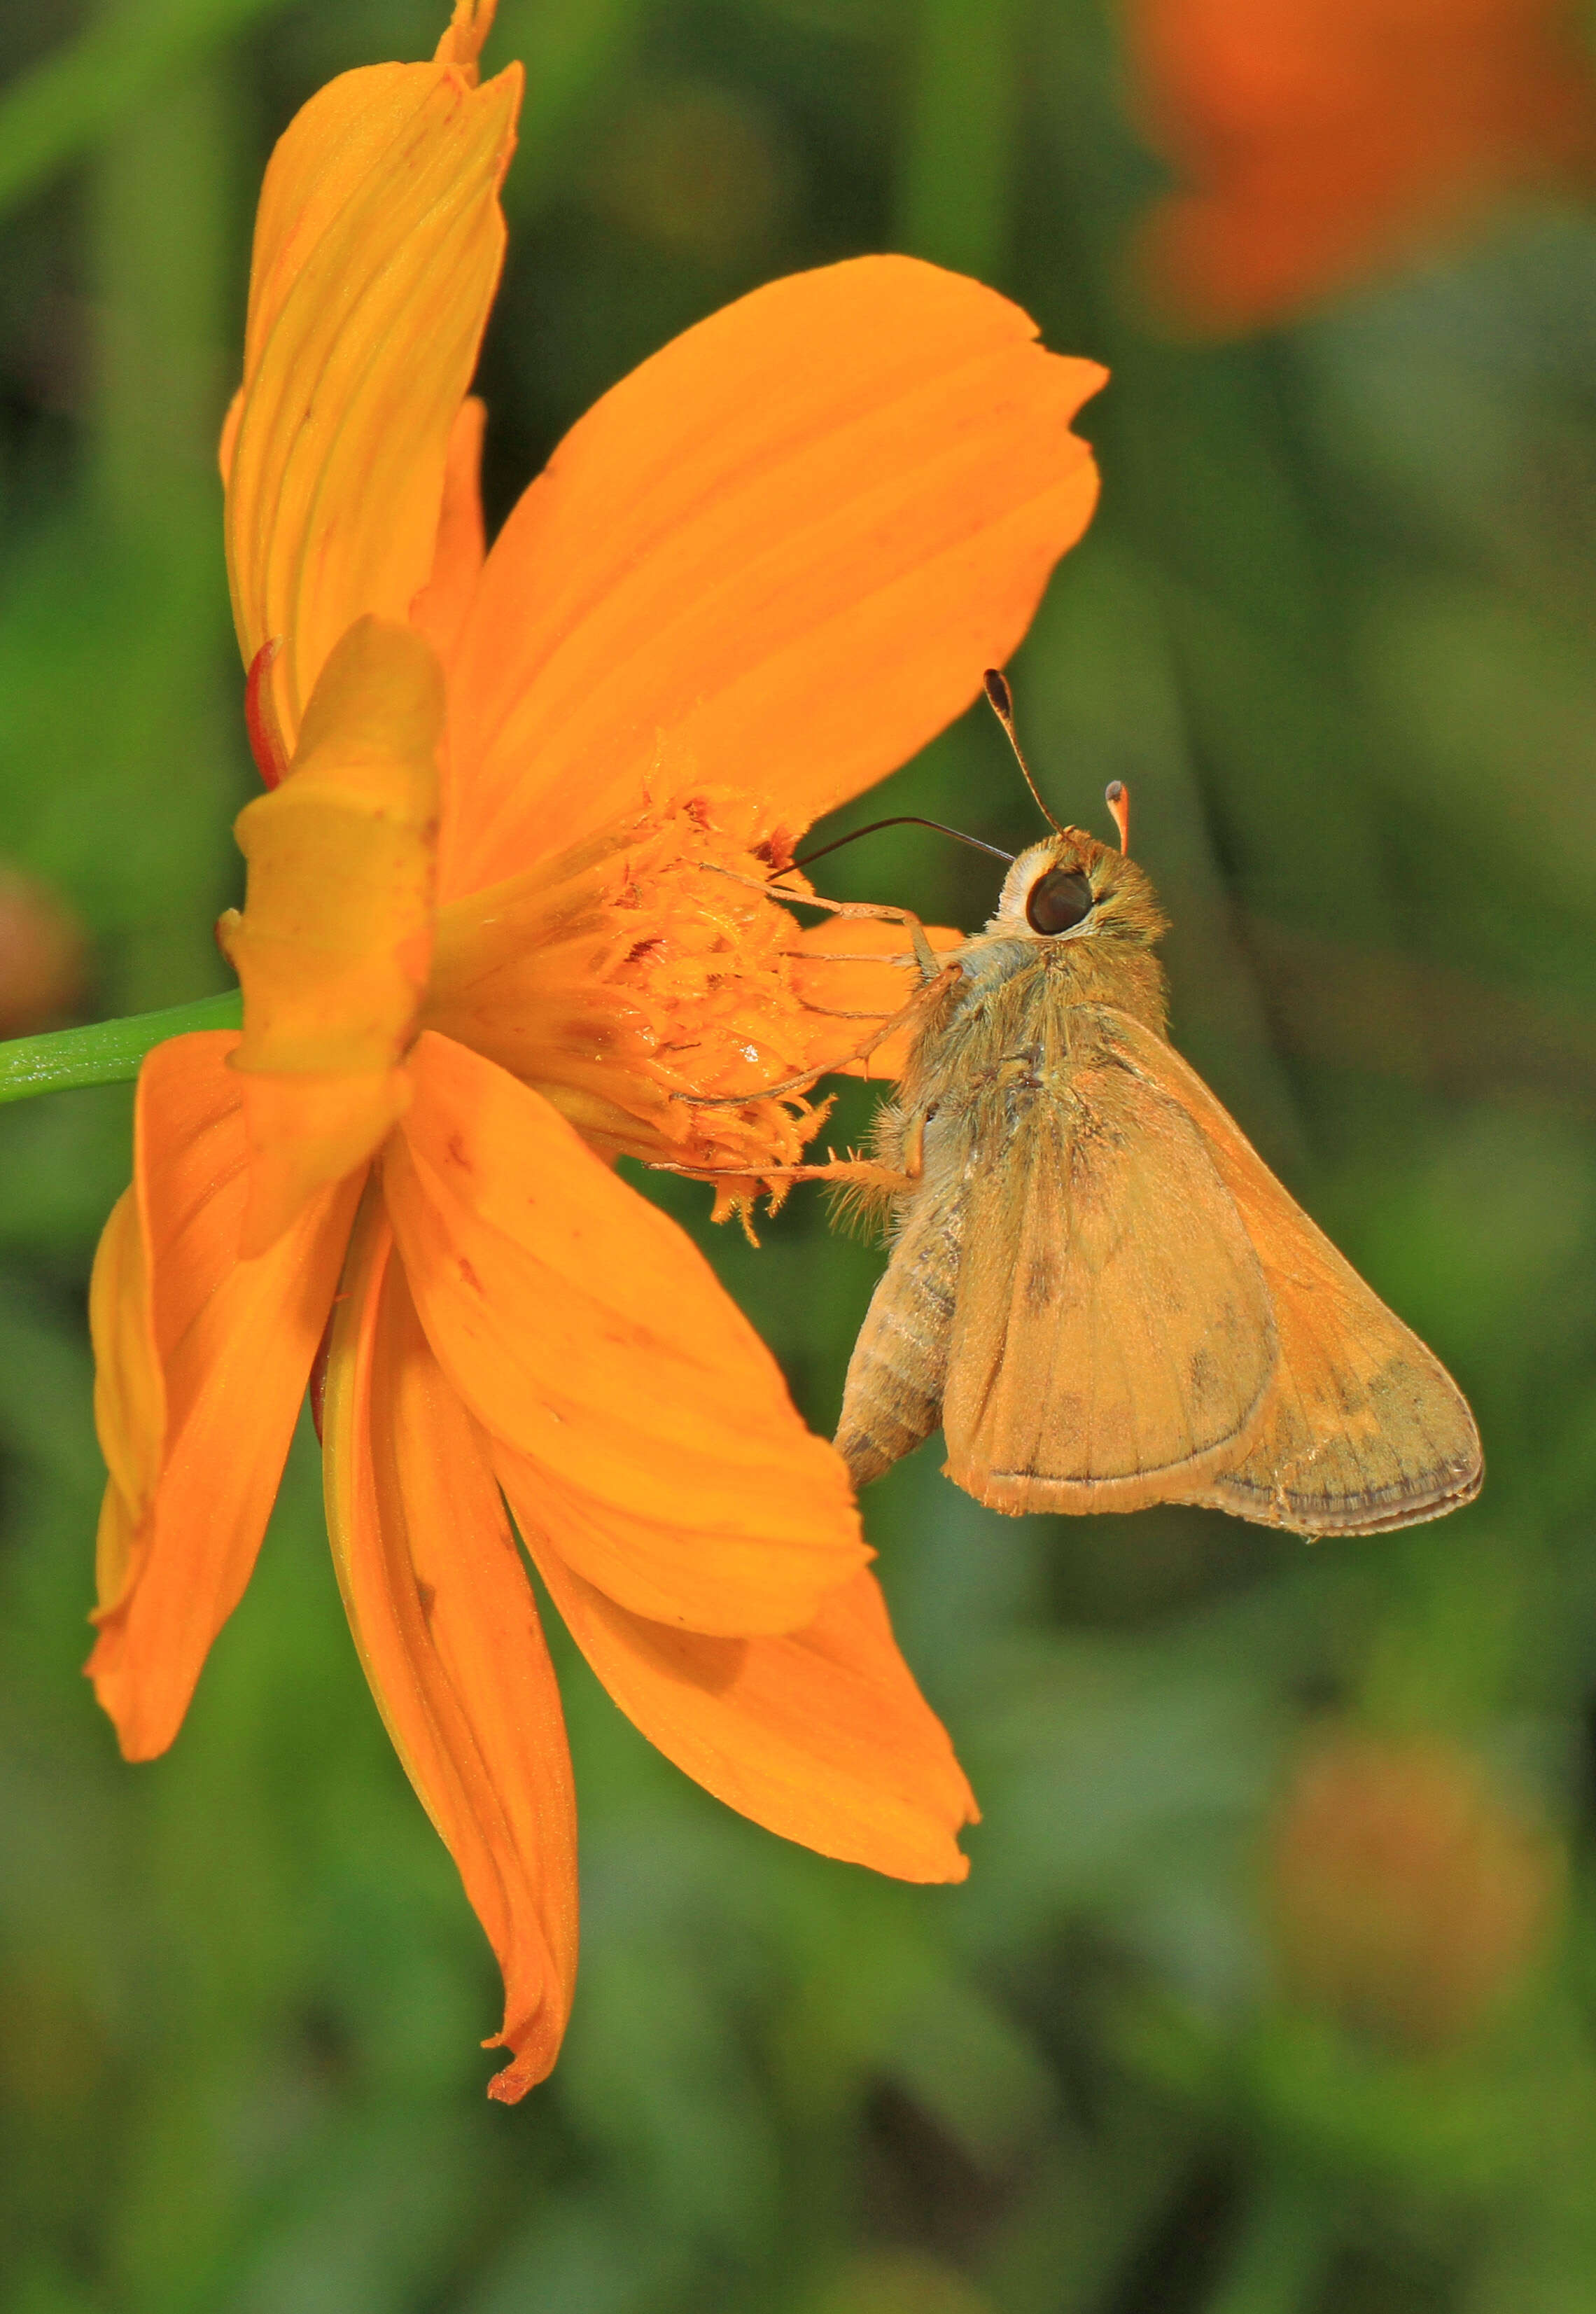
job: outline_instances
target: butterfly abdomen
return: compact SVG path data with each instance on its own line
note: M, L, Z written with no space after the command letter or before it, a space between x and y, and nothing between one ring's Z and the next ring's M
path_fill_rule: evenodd
M921 1197L910 1207L886 1271L877 1287L849 1365L836 1442L858 1486L877 1476L930 1435L939 1423L949 1333L957 1290L963 1204L957 1198Z

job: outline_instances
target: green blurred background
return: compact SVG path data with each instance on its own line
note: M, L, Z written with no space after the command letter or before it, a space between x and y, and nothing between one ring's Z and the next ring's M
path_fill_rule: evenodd
M1314 1548L1203 1513L1003 1521L946 1484L935 1442L866 1498L903 1644L973 1774L985 1813L963 1889L907 1890L787 1847L716 1806L651 1753L562 1650L582 1812L584 1955L575 2022L556 2076L513 2112L483 2101L498 1984L484 1943L365 1694L325 1553L313 1444L302 1438L260 1569L167 1759L125 1768L81 1678L98 1487L83 1299L95 1236L128 1168L127 1092L76 1093L0 1113L0 2306L6 2314L1565 2314L1596 2306L1596 1890L1592 1884L1596 1460L1596 223L1575 210L1516 211L1469 251L1246 345L1183 350L1141 325L1124 284L1124 233L1159 177L1135 137L1114 19L1089 0L505 0L488 59L529 65L507 279L483 359L496 517L590 399L673 332L770 275L869 249L902 247L977 273L1025 302L1054 347L1106 359L1115 381L1086 413L1105 496L1012 669L1023 731L1060 815L1099 822L1106 779L1132 782L1138 849L1171 909L1177 1036L1272 1162L1469 1390L1491 1468L1478 1505L1406 1536ZM221 560L214 437L237 367L251 202L271 140L313 87L348 65L431 52L442 0L134 0L84 18L11 4L0 22L0 956L50 967L6 1030L188 999L222 984L208 928L240 881L227 824L251 788ZM705 1192L648 1184L701 1234L826 1430L877 1261L800 1192L756 1251L704 1225ZM1013 846L1037 831L996 728L972 716L851 815L919 809ZM975 927L992 905L991 864L908 830L838 855L829 888ZM849 1088L840 1133L858 1134L871 1096Z

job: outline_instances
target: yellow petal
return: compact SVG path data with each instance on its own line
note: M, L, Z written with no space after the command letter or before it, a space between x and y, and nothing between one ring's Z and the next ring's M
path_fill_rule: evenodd
M683 1632L630 1615L581 1580L560 1556L559 1542L530 1532L525 1537L560 1612L614 1700L658 1749L716 1796L767 1828L819 1851L912 1881L957 1881L968 1873L956 1834L979 1814L944 1729L925 1703L895 1647L878 1584L866 1572L829 1594L813 1625L789 1635L741 1640Z
M577 1956L576 1815L561 1708L533 1597L473 1423L441 1373L421 1333L380 1200L370 1199L358 1223L336 1314L324 1405L324 1465L328 1521L340 1586L362 1665L403 1765L454 1860L505 1975L505 2022L494 2043L513 2053L489 2093L513 2101L552 2067L569 2012Z
M416 1098L384 1156L384 1188L420 1318L445 1373L495 1442L495 1463L519 1507L535 1521L542 1498L559 1506L560 1542L586 1577L636 1612L705 1631L788 1630L810 1621L824 1594L868 1559L844 1468L831 1447L805 1430L774 1361L683 1232L598 1161L546 1100L467 1048L427 1031L410 1062Z
M224 1033L175 1038L153 1049L140 1073L135 1133L136 1195L149 1297L149 1323L167 1409L157 1474L145 1489L145 1446L129 1455L107 1435L117 1493L129 1476L145 1498L124 1530L125 1559L96 1617L101 1632L88 1668L128 1758L153 1757L176 1733L212 1638L241 1596L251 1570L331 1300L360 1181L324 1193L263 1258L241 1263L236 1255L248 1178L239 1081L225 1064L235 1039ZM119 1268L126 1288L136 1267L112 1251L101 1276L100 1344L109 1341L104 1303ZM126 1409L134 1401L114 1355L105 1398Z
M479 90L472 63L380 65L344 75L319 92L295 117L273 154L262 193L254 241L242 399L223 438L227 556L240 644L246 666L272 636L285 642L272 686L286 738L293 746L304 703L337 639L365 612L402 621L433 568L451 431L468 386L501 262L505 232L497 194L513 145L522 74L514 66Z
M1070 420L1106 375L1095 364L1045 354L1026 314L979 284L903 257L870 257L769 284L687 331L608 393L565 439L494 542L461 647L452 754L459 775L443 843L445 895L474 889L690 781L754 790L798 827L901 764L978 693L984 666L1001 663L1023 635L1054 562L1083 530L1096 499L1096 468Z
M244 990L244 1032L231 1064L251 1080L248 1118L256 1189L246 1222L246 1251L261 1251L320 1188L366 1161L409 1099L401 1063L425 990L431 951L438 747L444 715L442 676L428 644L411 630L367 618L350 629L329 660L305 717L299 748L286 779L240 813L234 831L250 866L245 911L223 920L222 940Z

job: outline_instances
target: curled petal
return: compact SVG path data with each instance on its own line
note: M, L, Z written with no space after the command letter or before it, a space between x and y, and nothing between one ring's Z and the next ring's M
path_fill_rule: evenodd
M1086 526L1098 489L1091 455L1069 422L1106 375L1095 364L1046 355L1022 311L975 283L905 258L876 256L769 284L688 331L611 391L568 436L495 541L460 649L460 711L452 742L460 785L444 844L446 890L470 890L689 780L754 788L796 826L884 776L964 708L1024 633L1053 563Z
M401 1061L426 985L431 952L438 748L444 716L443 680L431 648L411 630L366 618L350 629L329 660L305 716L299 749L283 783L241 812L234 831L250 866L245 910L224 919L220 936L243 986L245 1029L231 1064L249 1080L248 1117L254 1191L246 1220L245 1251L263 1250L320 1188L366 1161L409 1099Z
M824 1594L869 1559L841 1458L801 1424L774 1361L683 1232L604 1167L546 1100L467 1048L427 1031L410 1063L415 1100L384 1157L384 1189L421 1321L445 1374L495 1442L495 1460L518 1503L533 1504L543 1484L567 1506L562 1543L586 1578L637 1612L704 1631L743 1632L789 1630L810 1621Z
M718 1797L772 1831L824 1853L912 1881L958 1881L968 1873L956 1834L979 1813L944 1729L923 1700L895 1644L878 1584L866 1572L830 1594L812 1625L789 1635L737 1640L683 1632L631 1615L583 1581L565 1560L557 1519L543 1532L523 1524L524 1534L563 1620L616 1703L659 1750Z
M514 66L481 89L458 37L443 62L374 66L341 75L310 99L278 143L268 170L254 237L242 390L223 436L227 557L239 638L246 666L270 636L285 639L273 682L275 703L290 746L305 702L336 640L365 612L402 621L433 568L451 433L469 384L502 260L504 227L497 193L513 146L522 75Z
M443 1375L422 1335L380 1200L372 1197L358 1222L334 1322L324 1411L326 1506L339 1579L361 1662L400 1758L456 1865L504 1974L506 2017L492 2045L508 2048L512 2060L490 2082L491 2096L514 2102L553 2066L569 2014L577 1959L576 1817L570 1764L559 1696L532 1592L474 1424Z
M153 1757L175 1736L210 1643L246 1587L329 1310L359 1182L322 1193L265 1256L241 1262L237 1255L248 1176L240 1083L225 1064L236 1040L229 1034L199 1034L160 1044L146 1056L139 1080L135 1135L135 1197L143 1252L131 1255L125 1211L98 1274L96 1342L112 1348L100 1405L113 1491L128 1506L124 1525L107 1554L97 1641L88 1668L128 1758ZM149 1377L138 1377L146 1322L166 1409L157 1471L149 1472L157 1391ZM147 1321L135 1303L141 1267L148 1283Z
M273 638L260 647L249 667L246 681L244 712L251 751L264 786L269 790L279 785L289 766L289 755L278 720L273 688L273 667L281 649L281 638Z

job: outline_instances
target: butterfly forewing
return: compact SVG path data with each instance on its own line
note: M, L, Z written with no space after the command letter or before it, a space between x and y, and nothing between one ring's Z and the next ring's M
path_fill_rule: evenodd
M1228 1471L1182 1497L1303 1533L1379 1532L1434 1517L1472 1498L1482 1482L1483 1461L1477 1432L1464 1398L1441 1364L1375 1295L1283 1189L1217 1100L1173 1048L1124 1015L1098 1011L1103 1034L1149 1086L1181 1105L1202 1133L1251 1241L1269 1287L1279 1342L1279 1370L1255 1436Z
M1011 1090L973 1105L964 1230L943 1409L949 1475L979 1499L1002 1510L1125 1510L1199 1488L1243 1450L1260 1416L1275 1366L1275 1342L1268 1291L1248 1234L1200 1133L1185 1109L1086 1038L1071 1038L1076 1057L1018 1099Z

